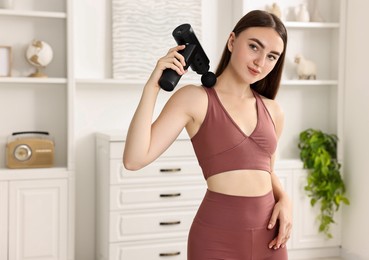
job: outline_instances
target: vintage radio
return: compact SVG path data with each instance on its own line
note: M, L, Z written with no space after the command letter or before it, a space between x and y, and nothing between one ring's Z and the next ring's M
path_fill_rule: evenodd
M8 168L35 168L52 167L54 162L54 143L53 138L51 138L48 132L41 132L38 131L34 132L16 132L11 134L13 135L9 137L6 146L6 164Z

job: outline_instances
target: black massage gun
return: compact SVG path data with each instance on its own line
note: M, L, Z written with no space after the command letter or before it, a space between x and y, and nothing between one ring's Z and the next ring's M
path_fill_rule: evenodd
M202 75L201 79L202 83L205 87L212 87L216 82L216 78L213 72L209 72L209 60L197 38L190 24L183 24L174 29L172 35L174 38L178 45L186 45L185 49L178 52L184 57L186 65L184 68L186 70L189 66L198 74ZM181 77L177 72L171 69L165 69L160 79L159 80L159 84L161 88L167 91L172 91L175 87L179 81Z

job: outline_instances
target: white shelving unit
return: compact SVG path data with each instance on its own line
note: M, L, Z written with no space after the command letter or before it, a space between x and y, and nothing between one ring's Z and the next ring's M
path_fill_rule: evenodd
M0 150L3 155L0 159L0 186L2 190L0 197L0 256L1 260L16 259L39 259L44 258L56 260L74 260L74 189L73 130L73 107L74 97L72 51L72 38L67 36L71 34L72 24L72 5L70 0L59 1L55 0L32 0L30 1L15 1L13 9L0 9L0 27L3 36L0 41L0 46L10 46L12 50L11 77L0 77L0 91L2 110L0 114L3 123L0 132ZM7 169L5 159L5 147L8 137L12 132L23 131L42 131L48 131L55 141L55 166L51 168L25 169ZM35 70L26 60L25 55L27 47L35 39L49 43L53 50L53 61L42 71L49 76L45 78L32 78L27 76Z
M54 137L56 145L55 162L56 166L67 169L70 163L68 157L68 140L71 133L70 107L71 107L69 86L70 74L67 70L71 64L68 50L68 43L67 32L71 17L67 15L69 11L67 1L30 1L26 3L17 3L13 9L0 9L1 30L6 36L1 39L0 45L12 47L11 77L0 77L0 88L2 95L2 105L8 107L8 111L2 111L2 116L7 122L2 128L0 134L0 141L1 149L4 149L7 136L16 131L46 130ZM26 49L33 39L39 39L47 42L53 47L53 61L43 70L49 78L31 78L27 76L35 70L26 60L25 55ZM0 158L0 171L5 168L4 158Z

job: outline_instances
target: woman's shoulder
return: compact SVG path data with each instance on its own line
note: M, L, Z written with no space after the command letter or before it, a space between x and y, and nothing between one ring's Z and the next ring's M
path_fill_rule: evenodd
M191 85L187 85L177 89L175 93L172 95L170 103L179 108L192 118L193 121L201 121L201 118L204 118L205 116L208 104L208 100L207 96L206 91L202 86Z
M177 89L173 96L173 98L183 100L190 103L199 101L200 100L206 98L206 92L204 88L204 87L196 85L186 85Z
M283 111L281 107L277 101L273 99L268 98L260 94L259 95L261 98L263 102L267 107L269 109L274 111L278 113L282 113Z
M205 95L205 90L203 86L191 84L190 84L183 86L179 88L176 92L179 92L185 94L193 94L193 93L197 94L204 93Z
M279 103L275 100L268 98L259 94L262 100L271 116L274 122L279 125L279 124L283 124L284 118L284 112L282 108Z

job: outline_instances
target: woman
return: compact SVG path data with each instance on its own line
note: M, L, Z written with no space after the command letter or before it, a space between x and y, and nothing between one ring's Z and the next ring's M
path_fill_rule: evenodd
M168 54L160 59L144 88L140 102L129 127L123 159L126 169L137 170L153 161L167 149L185 127L191 139L208 187L206 194L194 220L188 237L188 259L194 260L213 259L258 259L283 260L287 259L286 243L291 233L291 204L278 179L273 171L277 141L282 131L284 115L274 99L278 90L284 62L287 40L287 32L281 21L275 16L264 11L255 10L248 13L238 22L228 39L219 65L216 72L217 82L211 89L192 85L184 86L173 94L154 123L151 123L156 99L160 89L158 81L164 69L171 68L181 75L185 74L183 57L178 52L186 46L178 46L169 50Z

